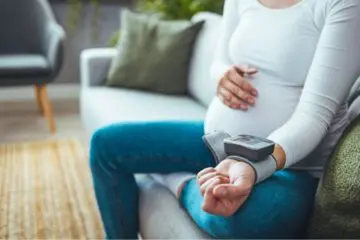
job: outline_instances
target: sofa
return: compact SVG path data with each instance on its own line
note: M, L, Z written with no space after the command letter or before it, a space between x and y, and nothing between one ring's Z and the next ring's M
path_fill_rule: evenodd
M188 95L184 96L177 96L163 95L127 89L105 87L104 82L112 59L118 52L114 49L87 49L81 55L81 113L83 123L90 134L102 126L117 122L169 120L202 120L205 116L207 107L215 94L216 82L210 82L210 67L219 34L221 23L221 16L210 13L199 13L193 17L192 21L205 21L204 26L197 39L191 61L191 67L189 72ZM143 238L180 239L209 239L210 237L199 229L179 206L174 196L164 187L156 182L152 177L147 175L143 176L138 175L137 178L140 189L140 233ZM359 106L360 101L352 101ZM356 94L355 86L351 93Z

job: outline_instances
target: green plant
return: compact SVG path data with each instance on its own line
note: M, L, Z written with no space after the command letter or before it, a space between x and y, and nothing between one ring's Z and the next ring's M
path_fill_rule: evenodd
M82 1L80 0L68 0L69 9L68 13L67 22L68 20L67 28L68 26L70 31L72 34L75 30L80 18L82 10Z
M196 13L205 11L209 12L213 12L221 14L223 9L224 0L138 0L138 3L136 7L140 12L151 13L158 14L161 18L169 20L175 20L184 19L188 20L192 18ZM107 44L111 47L115 47L119 39L120 32L118 30L111 38Z
M68 19L67 17L68 22L67 27L68 27L71 34L73 34L75 31L79 22L83 9L83 3L87 0L67 0L69 8L68 15ZM93 38L96 38L98 34L98 22L100 11L100 4L101 0L88 0L93 9L93 16L91 20L91 24L93 27Z
M224 2L224 0L138 0L137 8L141 11L146 12L158 13L162 18L172 20L181 19L191 19L192 16L199 12L206 11L210 12L221 13Z
M137 0L137 3L135 7L137 11L154 14L158 14L161 18L169 20L187 19L188 20L192 18L196 13L205 11L210 12L221 14L224 2L224 0ZM70 5L70 9L69 22L72 29L75 29L80 17L82 9L82 4L84 0L68 0ZM91 4L95 10L95 15L92 20L92 24L95 30L93 35L96 37L97 29L96 25L97 25L98 18L100 5L102 0L90 0ZM116 32L110 39L107 44L112 47L116 45L120 34L119 32Z
M120 37L120 31L116 31L111 37L108 41L107 45L110 47L115 47L117 44Z

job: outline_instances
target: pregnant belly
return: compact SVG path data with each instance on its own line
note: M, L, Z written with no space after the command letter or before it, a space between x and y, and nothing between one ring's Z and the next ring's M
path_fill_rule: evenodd
M273 82L270 83L254 85L257 89L260 95L256 98L256 102L255 106L251 107L246 111L232 109L225 105L216 97L213 100L209 107L205 120L205 132L208 132L216 130L222 130L227 132L232 135L245 134L249 134L261 137L267 137L272 132L283 125L292 115L298 103L301 92L301 87L296 87L282 86Z

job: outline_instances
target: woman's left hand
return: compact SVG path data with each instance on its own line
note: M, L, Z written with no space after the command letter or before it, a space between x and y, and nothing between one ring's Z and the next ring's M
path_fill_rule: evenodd
M256 176L253 168L249 164L229 159L226 159L214 168L207 168L201 171L197 176L198 183L200 187L201 192L204 197L202 209L210 214L219 215L227 217L233 215L247 199L254 185Z

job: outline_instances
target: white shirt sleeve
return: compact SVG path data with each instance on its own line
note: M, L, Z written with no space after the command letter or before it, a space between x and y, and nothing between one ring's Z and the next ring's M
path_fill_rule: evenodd
M323 12L325 20L324 25L313 61L307 77L303 91L298 105L292 117L280 128L272 133L268 138L280 145L284 150L286 154L286 168L302 159L312 152L325 136L338 110L347 98L352 85L360 73L360 0L328 0Z
M220 36L218 41L218 45L215 53L214 60L211 67L211 79L217 81L221 79L226 71L233 65L229 58L229 54L230 44L229 44L231 37L239 23L239 16L237 8L238 0L226 0L224 5L222 23Z

